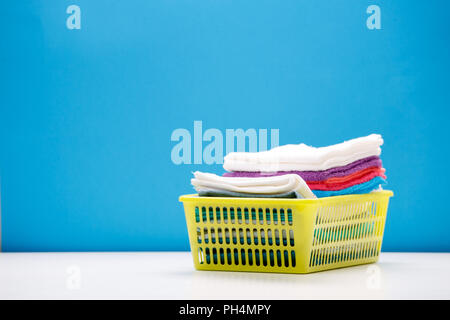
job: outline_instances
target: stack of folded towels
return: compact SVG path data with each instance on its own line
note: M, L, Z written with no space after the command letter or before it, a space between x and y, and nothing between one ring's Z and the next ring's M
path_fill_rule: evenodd
M271 179L282 176L296 176L306 183L313 195L309 194L305 188L294 187L289 190L295 193L296 197L307 198L335 196L339 195L368 193L379 188L386 183L385 170L382 166L380 157L383 140L381 136L376 133L371 135L350 140L339 144L318 148L308 146L304 144L280 146L267 151L253 153L239 152L230 153L225 157L223 168L228 171L221 179L227 179L225 184L240 181L228 179L241 179L241 186L253 183L259 179L262 185L267 186L280 181ZM218 195L217 191L222 190L219 185L214 188L206 187L200 183L203 179L196 177L192 183L200 195ZM250 194L255 190L249 189L236 189L238 193Z

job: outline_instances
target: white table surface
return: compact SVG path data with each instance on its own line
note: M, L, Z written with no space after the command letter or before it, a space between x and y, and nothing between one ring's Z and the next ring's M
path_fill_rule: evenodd
M189 252L127 252L125 253L0 253L0 299L336 299L450 299L450 253L382 253L378 263L304 275L257 273L195 271Z

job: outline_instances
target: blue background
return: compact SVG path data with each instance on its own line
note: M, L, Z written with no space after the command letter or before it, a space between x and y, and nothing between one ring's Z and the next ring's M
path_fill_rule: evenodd
M450 1L326 1L224 0L90 1L74 0L69 1L3 1L0 10L0 91L0 159L2 222L2 246L5 251L175 250L189 250L183 207L178 201L179 195L193 192L189 182L193 169L222 173L221 165L173 165L169 154L176 143L170 141L171 132L179 127L193 131L193 120L202 120L204 129L280 128L280 144L304 142L318 147L375 132L383 135L385 142L382 155L389 183L395 195L390 204L383 247L384 251L450 251L450 215L447 205L449 173L447 162L449 155L448 138L450 53L449 30ZM81 7L81 30L68 30L66 9L71 3ZM381 7L381 30L368 30L366 9L371 3Z

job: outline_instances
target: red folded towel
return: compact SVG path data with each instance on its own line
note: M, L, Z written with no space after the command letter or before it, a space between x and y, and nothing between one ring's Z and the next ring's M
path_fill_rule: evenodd
M320 181L306 181L307 185L313 190L331 190L329 191L345 189L352 186L358 184L366 182L378 176L386 180L385 172L385 168L375 167L371 167L353 173L349 175L342 177L335 177Z

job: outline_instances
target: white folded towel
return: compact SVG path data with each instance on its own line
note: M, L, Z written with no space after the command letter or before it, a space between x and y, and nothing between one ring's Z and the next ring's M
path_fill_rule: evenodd
M195 178L191 179L191 183L197 192L211 190L221 190L248 194L269 195L281 194L291 192L296 192L303 198L316 198L316 197L301 177L296 174L290 174L278 176L251 178L229 177L224 177L209 173L203 173L198 171L194 173Z
M380 147L384 142L380 134L372 134L371 135L350 140L337 144L325 147L318 148L301 144L295 145L291 144L274 148L268 151L258 152L234 152L230 153L224 157L224 169L228 171L276 172L277 171L320 171L329 169L335 167L344 166L360 159L372 156L378 156L382 153Z

